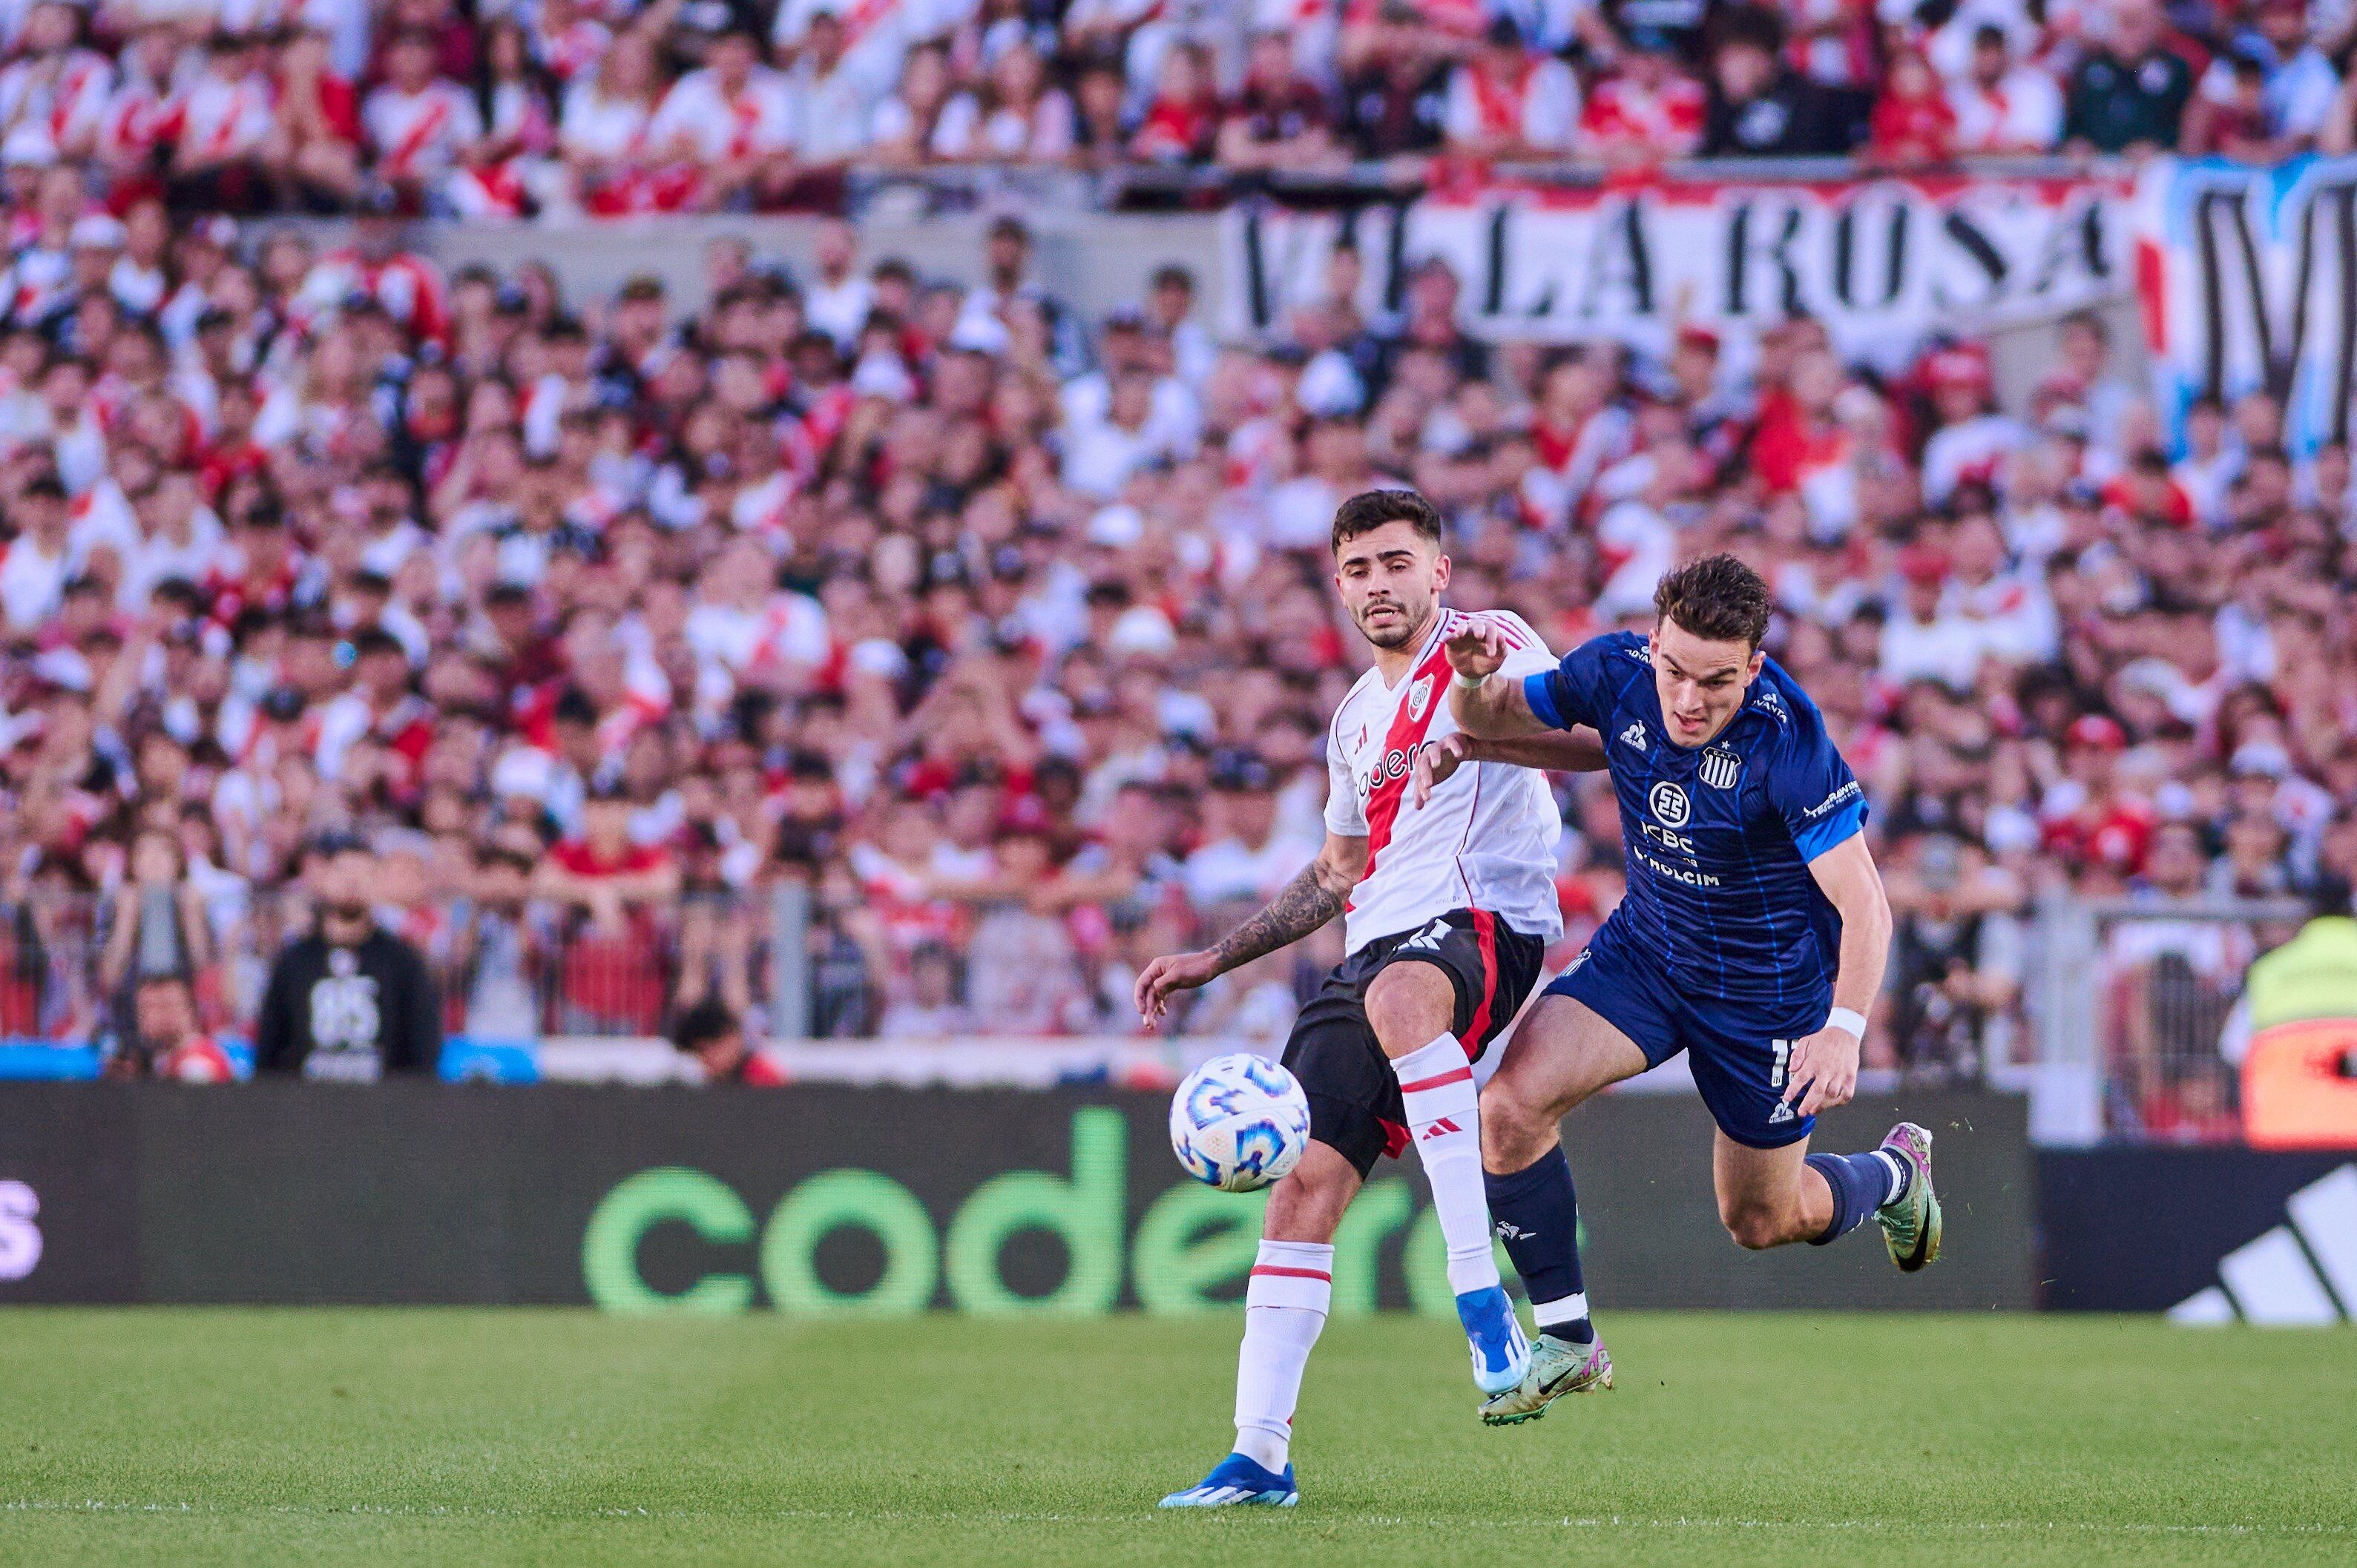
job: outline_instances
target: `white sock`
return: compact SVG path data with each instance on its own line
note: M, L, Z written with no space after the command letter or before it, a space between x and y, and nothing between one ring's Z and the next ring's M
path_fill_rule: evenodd
M1875 1207L1878 1208L1886 1206L1903 1193L1910 1178L1908 1167L1893 1155L1883 1149L1873 1151L1874 1156L1886 1169L1889 1178L1884 1195Z
M1400 1081L1409 1132L1430 1184L1448 1255L1448 1274L1452 1292L1459 1294L1499 1284L1480 1154L1478 1089L1463 1048L1454 1035L1443 1034L1421 1048L1391 1061Z
M1291 1424L1307 1361L1326 1319L1331 1294L1333 1245L1263 1240L1247 1283L1245 1332L1240 1348L1235 1405L1236 1451L1273 1472L1281 1472L1288 1459Z

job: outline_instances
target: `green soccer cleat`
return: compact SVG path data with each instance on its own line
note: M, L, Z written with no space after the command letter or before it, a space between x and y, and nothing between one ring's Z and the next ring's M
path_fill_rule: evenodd
M1916 1123L1901 1122L1891 1128L1879 1147L1909 1165L1910 1176L1907 1189L1900 1197L1876 1210L1875 1219L1882 1230L1891 1258L1902 1272L1916 1273L1939 1259L1942 1241L1942 1212L1932 1183L1930 1163L1932 1133Z
M1583 1346L1545 1333L1532 1343L1529 1370L1518 1385L1484 1402L1478 1409L1483 1423L1494 1426L1514 1424L1542 1417L1552 1402L1566 1394L1613 1387L1613 1366L1600 1338Z

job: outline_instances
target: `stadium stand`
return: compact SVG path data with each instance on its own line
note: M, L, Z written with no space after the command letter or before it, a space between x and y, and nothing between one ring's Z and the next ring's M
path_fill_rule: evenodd
M545 266L444 271L404 245L401 220L839 209L850 175L956 165L1195 166L1219 177L1558 159L1627 177L1665 159L1849 154L1880 167L2024 154L2189 149L2264 159L2352 143L2347 6L1942 5L1131 4L1131 0L705 3L46 0L0 8L0 172L11 249L0 350L1 1036L81 1041L122 1026L139 979L184 974L208 1030L242 1030L270 952L300 918L299 849L314 832L356 827L378 845L386 918L440 966L454 1033L646 1035L712 998L782 1036L1123 1034L1135 967L1265 897L1318 843L1323 723L1358 666L1326 586L1328 520L1356 489L1410 482L1452 518L1458 605L1515 608L1557 646L1648 616L1652 581L1680 557L1730 547L1764 567L1783 601L1772 648L1824 703L1868 789L1900 929L1877 1067L1964 1078L2019 1059L2029 911L2040 896L2306 897L2346 909L2357 863L2357 499L2344 446L2290 459L2276 398L2192 409L2178 450L2093 315L2074 320L2025 407L1999 413L1985 344L1943 340L1900 373L1848 364L1806 318L1732 346L1690 325L1661 353L1478 341L1448 312L1444 274L1381 316L1338 294L1250 341L1215 336L1200 279L1170 271L1134 306L1089 321L1039 284L1022 221L994 223L974 287L831 227L809 271L718 247L694 303L651 276L580 297ZM2115 939L2123 1117L2160 1133L2232 1125L2232 1069L2209 1047L2247 958L2216 929L2141 923ZM1336 955L1313 945L1227 977L1181 1012L1182 1032L1281 1040L1300 980ZM1620 892L1609 791L1565 780L1566 957ZM808 983L793 1016L770 1015L777 887L796 888Z

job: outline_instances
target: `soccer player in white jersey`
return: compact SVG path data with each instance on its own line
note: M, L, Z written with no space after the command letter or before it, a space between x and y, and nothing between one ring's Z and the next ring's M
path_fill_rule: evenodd
M1269 905L1213 948L1156 959L1138 978L1135 1001L1148 1023L1162 1015L1174 991L1195 987L1345 917L1347 956L1297 1019L1282 1059L1305 1086L1310 1107L1310 1143L1298 1165L1270 1190L1259 1253L1248 1281L1235 1408L1236 1448L1198 1485L1165 1498L1162 1506L1291 1505L1297 1498L1289 1454L1291 1422L1306 1362L1328 1313L1336 1227L1378 1157L1415 1147L1431 1186L1478 1387L1493 1394L1517 1386L1530 1351L1495 1268L1481 1168L1476 1062L1516 1015L1562 925L1553 880L1561 819L1540 768L1593 769L1603 766L1603 746L1591 729L1490 742L1459 736L1448 710L1447 639L1479 618L1510 651L1505 668L1518 674L1552 671L1556 663L1539 636L1511 613L1471 618L1440 606L1451 573L1437 511L1411 490L1373 490L1346 500L1332 523L1337 588L1376 659L1335 712L1327 738L1329 790L1323 850Z

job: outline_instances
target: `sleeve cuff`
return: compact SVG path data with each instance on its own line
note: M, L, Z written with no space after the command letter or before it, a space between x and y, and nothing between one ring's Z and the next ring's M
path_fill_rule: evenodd
M1862 830L1867 815L1864 800L1857 800L1794 836L1795 844L1804 862L1811 862L1856 835Z
M1523 679L1523 693L1527 703L1534 714L1544 723L1556 729L1567 729L1571 726L1566 724L1555 700L1550 685L1555 671L1551 670L1531 674Z

